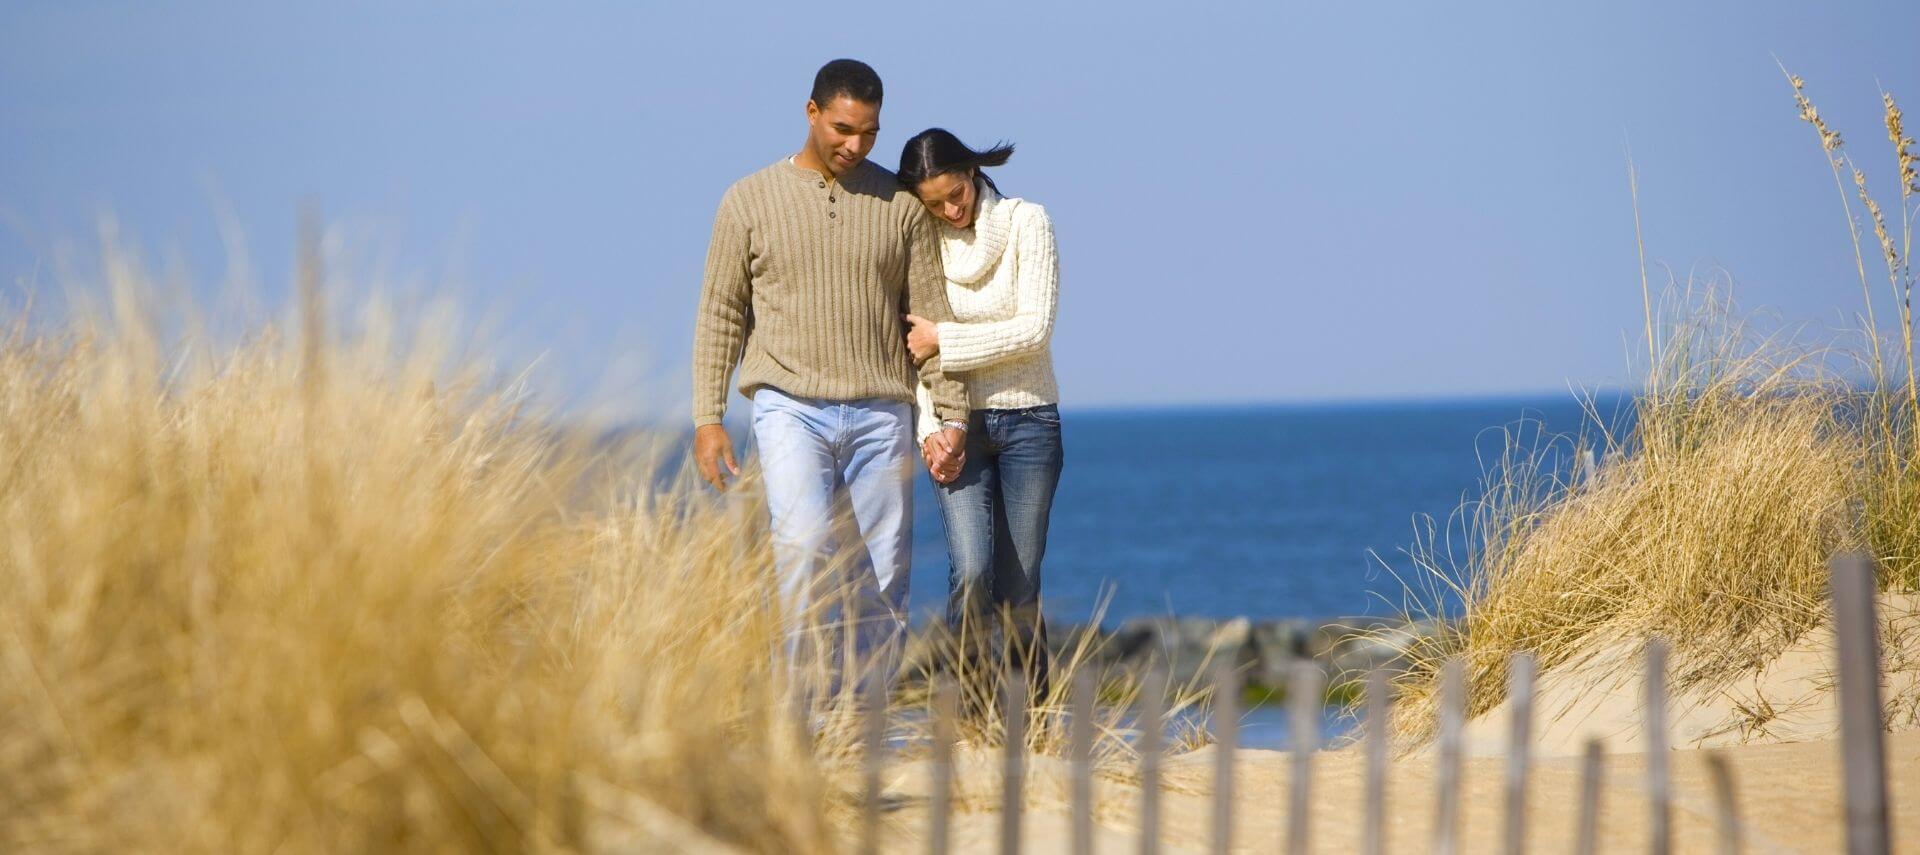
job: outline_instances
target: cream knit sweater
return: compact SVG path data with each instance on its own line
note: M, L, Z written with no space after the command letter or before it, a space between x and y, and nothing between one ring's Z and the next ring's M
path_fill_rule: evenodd
M1017 409L1059 402L1049 345L1057 309L1058 263L1051 224L1042 206L1016 198L1002 198L983 182L977 184L980 205L972 229L955 229L939 221L941 254L946 276L946 294L955 320L938 323L941 370L965 383L971 409ZM922 439L940 429L927 384L917 387L918 434Z

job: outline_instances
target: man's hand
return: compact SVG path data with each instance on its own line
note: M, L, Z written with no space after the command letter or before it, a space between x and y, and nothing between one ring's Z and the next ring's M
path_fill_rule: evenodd
M727 488L726 474L720 470L723 461L728 472L737 477L739 473L730 438L723 427L717 423L696 427L694 442L694 455L701 477L719 491L723 491Z
M938 324L928 319L914 314L905 314L902 319L908 324L907 345L915 364L923 363L939 352Z
M928 435L922 443L923 458L926 462L930 473L937 483L946 484L956 480L965 462L965 432L957 428L945 427L940 432Z

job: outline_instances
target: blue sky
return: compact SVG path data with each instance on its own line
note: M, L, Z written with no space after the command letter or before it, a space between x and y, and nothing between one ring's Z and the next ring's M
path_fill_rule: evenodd
M44 289L88 265L103 214L155 264L206 284L228 275L222 221L238 224L266 300L284 295L299 206L316 202L354 262L404 293L451 289L475 320L489 319L506 362L541 359L543 381L558 394L634 412L682 412L694 301L713 208L728 182L798 148L810 75L822 61L847 54L874 64L889 91L876 160L890 166L910 133L939 124L976 143L1011 138L1021 148L998 183L1051 209L1064 262L1055 351L1067 406L1459 396L1555 390L1630 378L1642 320L1624 152L1634 152L1649 259L1678 272L1730 270L1741 306L1838 327L1859 309L1859 288L1833 182L1774 62L1795 69L1886 196L1894 186L1878 103L1880 85L1904 98L1920 126L1920 4L1700 3L1047 4L967 3L940 7L594 3L169 4L24 2L0 9L0 277Z

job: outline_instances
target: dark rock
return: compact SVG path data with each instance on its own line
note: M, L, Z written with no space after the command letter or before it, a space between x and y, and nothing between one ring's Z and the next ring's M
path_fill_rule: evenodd
M1171 684L1176 690L1210 685L1212 664L1229 660L1240 670L1248 687L1263 694L1284 688L1287 665L1304 658L1315 660L1328 672L1329 686L1358 678L1373 667L1399 667L1411 646L1446 629L1439 621L1406 622L1376 619L1319 622L1300 619L1252 622L1245 618L1230 619L1155 617L1128 620L1110 632L1097 625L1050 624L1047 643L1057 664L1078 660L1077 667L1090 668L1112 680L1128 675L1142 676L1156 664L1167 669ZM921 684L932 671L934 648L924 628L909 640L900 678L907 685Z

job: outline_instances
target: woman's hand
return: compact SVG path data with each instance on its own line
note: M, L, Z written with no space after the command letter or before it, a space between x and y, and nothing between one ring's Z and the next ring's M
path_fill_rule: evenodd
M947 484L956 480L965 461L964 435L953 428L945 428L941 431L931 434L924 438L921 445L924 460L931 475L936 483Z
M923 363L939 352L938 324L928 319L914 314L906 314L903 319L909 326L907 334L907 345L915 364Z

